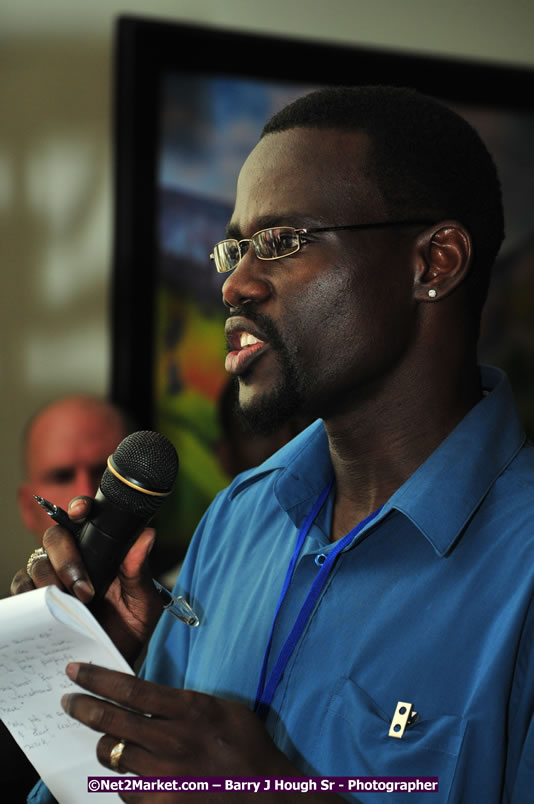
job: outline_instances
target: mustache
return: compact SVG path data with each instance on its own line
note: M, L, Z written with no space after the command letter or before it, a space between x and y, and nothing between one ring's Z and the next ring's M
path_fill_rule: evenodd
M272 349L284 351L286 349L283 338L277 326L270 317L258 311L254 302L247 302L246 305L237 306L232 308L231 312L227 316L227 320L235 316L241 316L256 324L265 336ZM231 347L228 347L229 352Z

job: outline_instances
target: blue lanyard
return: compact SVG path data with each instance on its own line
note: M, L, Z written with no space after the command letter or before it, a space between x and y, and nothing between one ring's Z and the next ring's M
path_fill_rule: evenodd
M295 549L289 564L273 620L260 674L256 697L255 710L260 717L265 718L275 692L295 647L300 638L329 575L339 554L354 538L379 512L380 508L369 515L339 541L327 556L321 566L295 621L294 625L283 646L267 680L266 673L274 632L278 616L292 579L297 560L305 540L314 521L327 499L333 484L333 478L320 494L298 533Z

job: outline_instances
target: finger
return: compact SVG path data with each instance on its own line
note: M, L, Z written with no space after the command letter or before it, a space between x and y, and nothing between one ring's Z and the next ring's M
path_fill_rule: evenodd
M133 753L129 751L129 765L120 762L121 770L134 770L142 775L151 768L151 774L172 775L172 770L180 759L184 760L187 754L191 759L191 751L174 735L169 734L160 720L118 706L105 700L81 693L73 693L62 696L61 705L67 714L94 731L104 733L109 738L105 743L107 753L102 749L96 751L99 760L111 767L110 756L111 747L122 739L131 746L136 746L139 750Z
M154 545L156 534L155 528L145 528L130 548L123 561L120 568L121 578L121 582L138 582L140 578L150 577L148 569L147 562L148 557Z
M53 566L48 558L43 557L34 562L30 571L30 577L35 587L39 588L45 586L54 584L62 589L66 588L60 580L55 571Z
M72 693L61 696L61 706L67 714L95 731L109 734L120 740L122 735L126 738L133 740L140 730L140 721L143 716L139 713L135 713L98 698L80 693Z
M129 772L141 776L176 776L176 760L166 759L160 754L155 754L130 740L124 739L125 746L120 757L118 771L122 773ZM116 737L106 734L98 741L96 750L97 758L102 765L113 770L118 769L111 764L111 751L117 744Z
M149 622L155 623L161 614L162 608L162 601L155 588L147 561L147 557L154 543L155 537L155 530L147 527L138 537L129 550L118 570L116 581L109 588L102 603L104 606L108 600L112 606L125 605L131 617L142 623Z
M43 546L48 555L48 559L41 559L35 563L32 569L32 579L36 586L55 584L62 588L64 588L83 602L87 603L94 597L94 589L78 549L73 535L59 525L55 525L47 529L43 537Z
M143 776L145 769L148 775L172 775L181 760L186 770L186 757L191 761L193 754L189 745L193 742L177 724L171 733L167 727L168 722L123 708L103 699L80 693L70 693L63 696L61 700L61 706L68 715L94 731L103 733L108 739L104 741L105 749L100 748L97 752L98 760L111 767L110 756L111 748L121 740L131 746L136 746L140 750L133 753L129 750L129 764L120 763L121 770L133 770Z
M183 717L199 719L209 707L214 708L217 699L206 694L189 690L177 690L140 679L135 676L111 670L95 665L84 663L70 663L65 670L69 678L84 689L128 708L163 719Z
M76 522L83 521L88 515L91 509L92 503L93 502L91 498L84 496L77 496L70 500L67 511L70 518Z
M176 691L150 682L139 679L135 676L107 669L93 664L72 662L67 665L66 672L70 679L84 689L130 709L140 712L162 717L169 716L169 699Z
M128 552L119 568L118 577L120 584L120 596L132 614L141 618L146 618L148 611L154 621L160 616L162 608L162 601L155 588L147 558L154 544L156 533L153 528L147 528L141 533ZM110 589L111 598L117 591Z
M12 581L10 589L11 595L15 595L35 589L35 585L25 569L20 569L15 575Z

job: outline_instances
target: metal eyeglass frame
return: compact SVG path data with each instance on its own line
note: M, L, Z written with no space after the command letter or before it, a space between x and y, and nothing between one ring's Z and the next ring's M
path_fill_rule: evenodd
M249 238L238 240L234 238L230 238L217 242L209 258L215 262L216 270L220 273L227 273L236 268L248 249L243 253L240 246L245 243L252 244L256 257L263 261L271 261L281 259L297 253L302 247L300 236L304 234L334 231L383 228L393 226L424 225L430 225L436 222L429 219L407 219L405 220L367 223L324 227L304 228L296 228L287 226L269 227L258 231ZM291 233L297 240L295 248L290 251L271 257L262 256L257 252L255 237L269 231L286 231ZM233 267L220 269L215 253L216 249L226 243L234 243L239 251L239 259Z

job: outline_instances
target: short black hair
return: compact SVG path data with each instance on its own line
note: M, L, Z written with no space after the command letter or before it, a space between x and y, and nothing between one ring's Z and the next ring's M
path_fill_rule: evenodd
M474 257L468 282L474 312L479 316L487 294L492 267L504 238L504 218L501 187L494 161L478 133L463 117L437 100L410 88L377 86L333 87L318 90L299 98L274 115L263 128L262 136L299 127L365 131L371 142L369 166L392 216L409 218L430 217L437 221L449 218L456 219L466 227L473 241Z

